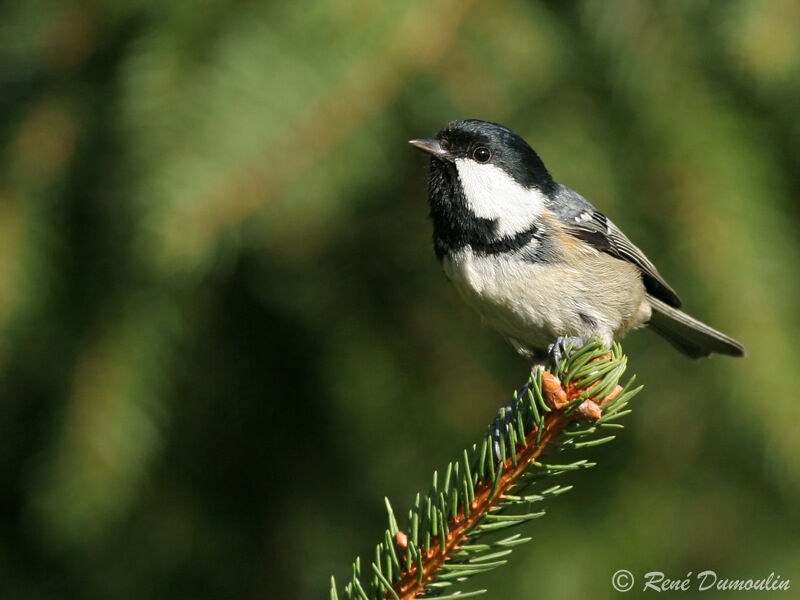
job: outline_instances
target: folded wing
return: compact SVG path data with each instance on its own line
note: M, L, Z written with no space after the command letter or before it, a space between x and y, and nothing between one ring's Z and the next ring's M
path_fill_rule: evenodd
M641 271L644 284L648 293L669 305L677 308L681 306L681 301L677 294L664 279L653 264L638 247L633 244L616 225L601 213L587 200L569 188L560 185L557 193L559 202L553 204L553 210L559 217L566 232L586 242L601 251L635 264Z

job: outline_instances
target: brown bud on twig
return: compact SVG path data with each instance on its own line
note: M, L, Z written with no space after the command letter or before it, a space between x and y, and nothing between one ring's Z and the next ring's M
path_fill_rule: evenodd
M617 385L608 395L599 402L599 405L602 406L613 400L622 392L623 388L621 385Z
M402 549L406 549L408 545L408 539L405 533L401 531L397 531L395 536L395 540L398 546Z
M616 398L623 389L623 386L617 385L606 397L598 401L588 399L581 404L577 409L577 413L583 418L589 420L596 420L602 417L602 411L601 407Z
M581 403L577 409L577 413L583 418L589 420L598 420L602 415L602 411L599 405L591 399L588 399Z
M566 393L563 388L559 379L547 371L542 371L542 389L545 402L551 408L558 410L562 408L568 402Z

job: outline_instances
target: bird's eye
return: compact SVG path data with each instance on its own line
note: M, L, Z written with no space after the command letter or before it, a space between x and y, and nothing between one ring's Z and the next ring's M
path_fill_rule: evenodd
M473 152L473 157L477 162L484 163L488 161L491 156L490 150L485 147L477 147Z

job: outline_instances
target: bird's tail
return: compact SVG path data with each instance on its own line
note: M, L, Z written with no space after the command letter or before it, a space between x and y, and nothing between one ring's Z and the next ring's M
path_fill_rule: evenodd
M681 352L692 358L706 357L713 353L724 354L734 356L745 356L745 348L737 341L682 312L649 295L648 300L652 308L652 315L648 325Z

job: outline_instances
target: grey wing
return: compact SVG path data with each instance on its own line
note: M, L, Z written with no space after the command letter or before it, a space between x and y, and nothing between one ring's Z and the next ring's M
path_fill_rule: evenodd
M566 232L590 244L599 250L635 264L641 271L645 288L651 295L676 308L681 306L681 301L677 294L659 273L657 269L641 250L632 243L617 226L595 208L591 203L576 192L560 184L550 208L559 216Z

